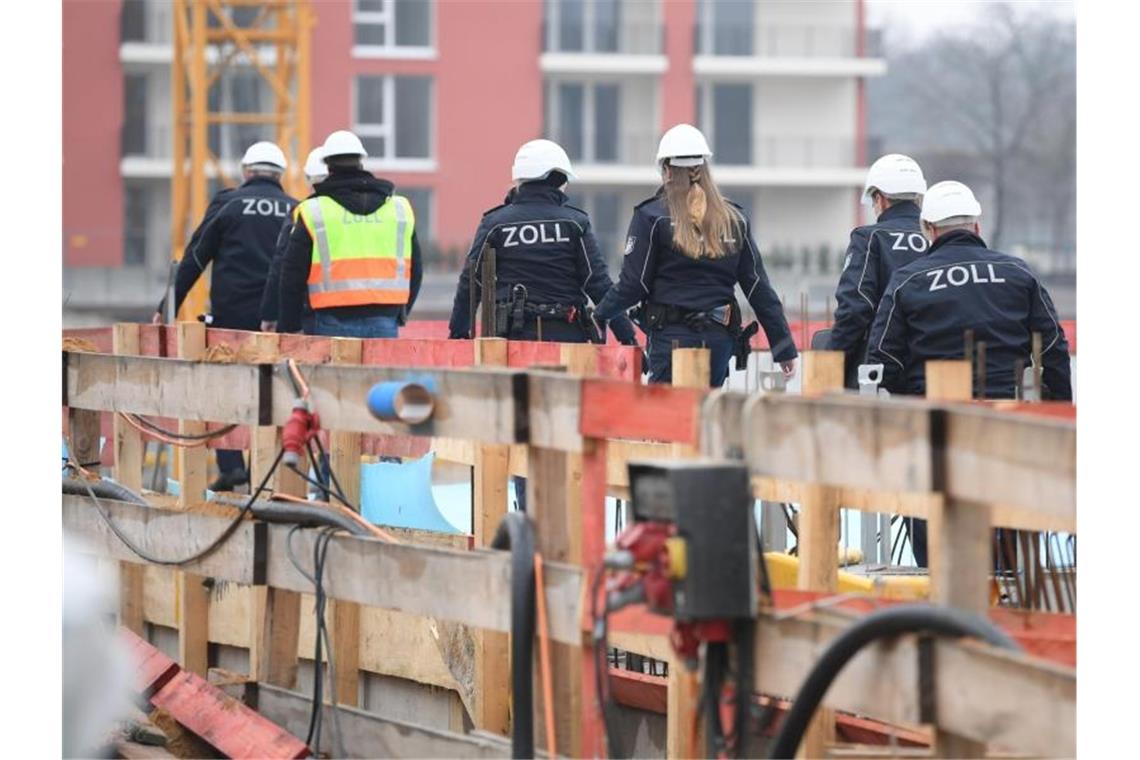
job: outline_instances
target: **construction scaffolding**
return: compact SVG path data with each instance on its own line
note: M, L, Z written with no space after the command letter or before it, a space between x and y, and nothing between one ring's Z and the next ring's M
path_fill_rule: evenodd
M310 0L173 0L174 49L171 70L171 94L173 113L173 169L171 183L172 259L179 261L190 234L207 210L210 178L218 178L226 187L238 184L241 180L210 145L211 125L272 125L272 138L285 153L289 166L282 183L287 191L297 196L305 187L301 167L310 146L309 117L310 108L309 45L313 18ZM224 111L224 98L210 98L222 85L226 74L237 66L250 66L270 88L275 104L271 110L245 112ZM206 310L209 279L200 278L182 305L178 318L193 320Z

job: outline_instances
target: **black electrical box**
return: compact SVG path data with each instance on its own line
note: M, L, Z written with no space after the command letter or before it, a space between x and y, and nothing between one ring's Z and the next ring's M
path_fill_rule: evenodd
M757 613L758 555L753 499L747 467L741 463L709 460L693 462L676 461L630 462L628 466L633 520L674 523L686 546L686 576L677 582L675 588L676 619L683 621L755 617Z

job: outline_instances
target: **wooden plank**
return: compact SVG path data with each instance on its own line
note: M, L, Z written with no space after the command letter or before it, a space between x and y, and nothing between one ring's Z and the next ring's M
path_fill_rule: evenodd
M114 479L122 485L137 492L142 491L143 459L144 444L140 433L116 414L113 419L113 435L115 456ZM142 566L122 560L119 564L119 624L142 636L145 632L143 613L143 581ZM113 326L113 353L117 355L137 355L139 351L139 324L118 323Z
M967 501L993 503L1029 510L1068 522L1075 522L1076 488L1076 424L1072 421L1005 413L971 406L955 405L946 414L946 491L948 496Z
M386 718L357 709L325 705L321 734L328 737L328 746L336 747L342 743L348 757L479 758L510 758L510 745L507 740L483 735L468 735L435 729ZM261 714L296 735L305 735L312 707L308 696L262 684L258 686L258 709Z
M154 357L118 357L100 354L71 353L68 362L68 403L76 408L103 411L124 411L158 417L227 423L258 424L258 367L251 365L213 363ZM203 389L226 389L225 393L202 393ZM197 323L179 323L188 327L202 327Z
M953 728L959 735L1045 756L1072 756L1075 751L1075 671L1018 654L967 643L937 642L939 725ZM866 647L843 669L824 697L825 706L907 725L919 724L917 645L912 635ZM829 642L851 623L852 617L835 612L816 612L808 616L778 620L763 615L757 630L756 689L765 693L794 695L808 672Z
M810 398L774 394L753 396L744 407L744 449L752 474L780 479L813 482L821 485L863 488L884 491L931 491L931 457L929 435L929 408L922 403L895 400L883 401L833 396Z
M472 722L476 728L498 734L507 734L510 728L509 641L505 634L492 631L476 631L474 639L474 712ZM475 546L489 548L500 523L507 512L510 446L503 444L476 444L473 474L473 513L472 522ZM504 367L508 360L508 340L501 338L487 337L474 340L476 365Z
M332 602L331 629L333 655L336 666L335 702L353 706L358 705L360 648L360 607L355 603L340 600ZM334 431L330 435L330 465L349 503L359 509L361 494L361 442L359 433ZM359 364L362 359L362 343L359 339L333 338L331 348L331 362L335 365Z
M838 574L836 551L839 539L839 506L833 490L823 486L807 485L800 488L799 503L798 542L799 570L797 588L835 593L838 588ZM797 757L813 758L823 756L826 747L835 741L835 712L822 706L814 714L801 743ZM839 365L839 379L842 386L842 361ZM817 374L816 381L821 381L821 377Z
M99 412L86 410L80 407L73 406L68 409L69 435L69 447L70 455L75 462L88 469L98 472L101 465L101 449L100 445L101 421Z
M208 644L209 590L205 583L207 578L192 573L178 571L175 576L178 616L178 660L184 670L204 676L208 670Z
M869 512L888 512L906 516L926 518L934 508L941 504L942 496L937 493L924 493L892 492L860 488L839 487L831 488L837 502L845 508ZM812 484L794 480L785 480L754 475L751 480L753 494L756 498L774 502L796 502L801 490Z
M647 385L605 380L584 380L581 389L581 417L579 431L585 436L596 438L626 438L678 442L695 442L698 436L699 408L706 391L660 385Z
M527 374L529 431L528 441L531 445L566 451L580 452L582 448L582 437L579 431L579 419L582 407L582 380L567 373L544 371L532 371Z
M177 559L199 552L212 542L230 522L231 518L170 509L150 507L100 498L100 503L118 528L132 543L147 552L162 558ZM100 556L138 563L144 562L122 543L106 524L87 496L63 495L62 500L63 528L66 533L80 540L89 551ZM242 583L253 583L253 522L242 522L228 540L206 557L184 566L185 570L201 575Z
M493 443L511 443L516 441L523 411L515 397L517 373L492 369L435 371L431 370L362 366L301 365L300 369L311 390L311 400L326 429L376 434L407 434L461 438ZM367 407L367 394L376 383L390 380L414 380L434 386L435 406L433 417L421 425L413 427L397 422L385 422L373 417ZM281 367L275 367L272 385L272 415L274 424L283 425L292 411L293 390Z
M800 371L801 375L801 394L811 396L844 391L844 353L840 351L809 350L801 353Z
M168 713L182 725L220 751L225 757L292 758L309 757L310 753L302 741L262 715L221 691L196 674L183 671L151 698L152 704Z
M543 555L544 563L564 562L579 565L582 560L582 537L579 488L573 481L570 455L565 452L533 446L528 449L527 503L529 516L534 520L536 536L536 550ZM584 708L580 678L582 673L584 656L579 637L578 642L567 645L554 641L549 649L554 688L553 692L556 744L564 754L575 757L584 755L578 728ZM535 701L537 713L541 716L544 700L540 689ZM557 603L548 596L548 607L552 612ZM535 736L545 736L545 729L540 727Z
M250 442L250 489L255 489L272 466L280 447L279 430L273 426L256 426L252 431ZM252 336L252 350L266 361L275 361L279 354L280 336L273 333L257 333ZM269 483L270 490L273 484Z
M337 535L330 541L326 563L325 586L329 597L504 632L510 631L509 600L509 558L505 553L482 550L462 551L432 547L385 543L377 539ZM580 598L583 578L579 569L551 561L544 563L551 640L581 644ZM277 588L307 592L311 590L308 583L289 562L285 550L287 526L269 526L268 583ZM294 553L299 557L311 556L314 530L301 530L294 535Z
M973 393L972 367L970 361L958 360L929 360L925 365L926 399L934 401L968 401L972 399Z
M209 592L205 577L183 570L177 570L175 576L178 617L178 659L184 669L202 676L206 675L209 666L208 657ZM181 509L204 499L207 482L207 450L203 447L175 447L175 455L180 487L177 504ZM201 361L204 357L206 345L204 324L195 322L179 322L176 327L178 357L184 360ZM179 420L178 429L181 435L196 435L205 432L205 423L194 420ZM204 393L205 388L198 388L199 395L214 395Z

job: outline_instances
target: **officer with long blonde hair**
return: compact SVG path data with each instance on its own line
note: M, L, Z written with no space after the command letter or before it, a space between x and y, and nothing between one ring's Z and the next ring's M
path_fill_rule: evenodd
M748 220L740 207L722 197L711 175L709 163L712 153L702 132L689 124L679 124L666 131L658 146L657 160L664 182L655 195L635 207L626 242L620 279L598 306L595 315L599 320L610 320L636 304L642 303L641 323L647 334L650 382L671 383L671 348L705 347L711 350L710 387L723 385L736 344L747 339L734 289L739 283L769 341L773 357L787 375L793 374L797 352L780 302L767 277Z

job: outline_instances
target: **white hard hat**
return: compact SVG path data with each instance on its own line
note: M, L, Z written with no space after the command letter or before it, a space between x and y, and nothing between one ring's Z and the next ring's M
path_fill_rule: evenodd
M924 194L928 188L920 166L911 158L901 154L887 154L875 161L868 170L862 198L865 205L871 203L871 189L874 188L887 195L906 194Z
M575 179L570 160L564 149L558 143L545 139L536 139L524 143L516 153L512 168L512 180L530 180L544 178L554 171L562 172L569 179Z
M956 181L941 181L930 187L924 195L920 217L923 221L934 224L945 219L964 216L977 217L981 215L981 206L968 186Z
M328 169L324 161L324 150L322 146L318 146L310 151L306 160L304 167L305 177L311 181L316 178L323 178L328 176Z
M324 158L340 155L355 155L363 157L368 155L359 137L347 130L337 130L328 135L323 145Z
M287 166L286 158L282 150L274 143L267 141L261 141L253 144L247 149L241 161L242 166L258 164L269 164L284 170Z
M671 165L685 167L702 165L713 155L705 137L701 131L690 124L683 123L674 126L665 132L659 143L657 154L657 162L668 159Z

